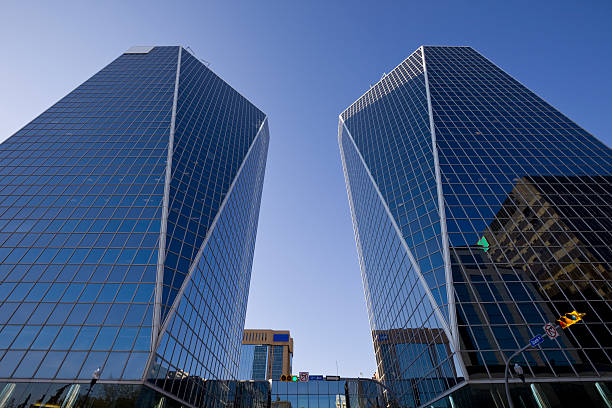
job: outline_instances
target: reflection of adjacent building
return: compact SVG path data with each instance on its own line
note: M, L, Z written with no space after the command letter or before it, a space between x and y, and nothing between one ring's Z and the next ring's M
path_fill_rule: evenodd
M380 355L376 357L380 362L378 375L381 380L392 382L402 389L402 394L412 395L407 401L425 402L432 397L427 391L450 384L455 385L457 374L454 365L450 363L451 349L447 338L443 330L438 328L409 328L405 329L378 330L374 332L374 340L378 345Z
M230 393L229 401L227 406L233 408L240 408L244 407L255 408L271 408L270 385L268 381L229 381Z
M543 323L555 320L557 316L538 293L535 283L525 278L523 270L510 268L493 262L490 257L491 250L480 247L451 247L451 259L455 292L461 355L468 371L474 378L502 373L505 362L502 350L508 352L513 351L528 343L533 336L542 332ZM536 371L545 371L546 363L541 353L535 351L525 354L532 368ZM548 350L549 357L561 363L568 360L575 362L580 359L575 352L562 353ZM567 338L564 336L558 340L563 347L567 344Z
M497 260L507 259L510 264L520 264L525 271L532 274L541 284L541 290L552 298L563 299L562 292L572 299L579 301L585 299L578 293L597 295L592 299L602 298L607 301L612 300L612 287L608 284L596 285L592 282L609 282L612 278L612 271L610 267L612 234L611 230L612 202L605 198L612 199L612 192L606 192L612 183L612 177L523 177L517 183L488 232L495 237L491 256ZM610 321L612 317L611 308L601 309L605 321Z
M117 384L99 383L90 388L88 383L59 383L29 382L7 383L0 382L0 408L32 408L36 407L59 408L106 407L110 406L121 407L135 406L148 407L181 408L180 404L158 392L139 384Z
M515 340L524 343L535 334L541 332L541 323L554 320L562 314L576 309L587 314L584 324L575 326L559 340L558 352L548 351L553 371L572 373L570 364L579 370L588 359L600 370L612 372L609 357L601 348L612 343L612 337L607 323L612 320L612 285L612 268L609 262L612 258L610 218L612 214L612 200L605 200L606 193L610 188L612 177L572 177L550 176L546 177L524 177L518 180L479 242L478 249L451 248L455 284L458 300L473 302L469 297L478 297L480 306L487 305L485 298L495 298L501 310L492 305L471 310L463 309L463 314L489 312L495 308L488 320L495 319L504 324L504 316L512 330L491 327L500 332L495 336L503 349L510 349L516 345ZM498 355L481 356L489 360L496 358L498 363L503 363ZM536 353L530 353L535 363L543 363ZM456 282L464 282L473 288L471 292ZM525 323L536 325L528 332ZM592 370L591 365L585 367L586 372ZM491 330L482 329L484 333L491 334ZM474 282L474 277L485 282Z
M430 366L437 356L431 342L406 360L399 351L373 336L380 379L400 395L405 406L507 406L499 394L506 358L543 331L544 324L573 309L586 314L585 320L564 331L558 339L546 341L536 349L516 358L523 365L528 383L512 385L516 406L595 406L612 404L603 384L612 379L612 249L612 150L512 78L470 47L422 46L380 80L340 115L338 137L372 332L392 328L443 328L448 335L459 387L447 381L445 388L426 378L445 376ZM416 379L410 372L411 367L421 368ZM400 338L388 343L410 344Z
M120 384L98 383L92 387L85 383L28 383L24 382L14 383L0 383L0 408L24 408L28 407L67 408L102 407L131 407L166 408L205 407L246 408L290 408L291 404L271 404L271 386L269 381L237 381L205 380L201 378L187 375L182 376L175 373L167 373L169 381L166 381L166 389L160 390L137 384ZM189 385L194 391L193 404L185 405L159 391L169 392ZM219 404L220 399L225 402ZM156 385L162 385L159 381Z
M254 330L246 329L243 335L240 364L239 369L239 379L244 380L279 380L282 375L287 375L291 374L292 367L293 347L293 339L288 331L260 330Z
M288 401L282 401L278 400L280 401L272 401L271 403L271 407L274 408L292 408L291 403Z
M271 408L375 408L398 407L389 398L389 401L380 382L371 379L355 378L336 378L332 380L311 380L307 382L291 382L271 381Z

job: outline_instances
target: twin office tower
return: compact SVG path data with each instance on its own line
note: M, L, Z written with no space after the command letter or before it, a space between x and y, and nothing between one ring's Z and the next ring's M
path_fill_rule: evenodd
M0 145L0 407L52 406L75 407L87 402L90 395L110 406L226 406L237 374L269 136L266 116L182 47L133 47ZM378 367L377 375L387 388L389 403L409 407L505 406L502 390L505 360L542 331L542 325L574 310L587 314L583 321L519 356L529 383L512 382L514 400L544 408L589 401L595 406L611 405L612 337L612 151L469 47L421 47L341 114L338 136ZM99 375L98 385L90 386L90 379Z

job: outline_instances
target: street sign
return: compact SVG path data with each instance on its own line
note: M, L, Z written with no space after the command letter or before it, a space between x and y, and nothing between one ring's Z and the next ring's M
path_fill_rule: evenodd
M309 382L310 380L315 381L320 381L324 380L324 379L323 375L309 375Z
M309 380L309 372L299 372L299 381L302 382L308 382Z
M532 346L534 347L543 342L544 342L544 337L543 339L542 335L537 335L529 341L531 345Z
M559 334L555 327L556 326L551 323L548 323L543 327L546 333L546 335L550 338L548 339L553 339L559 336Z
M340 379L340 377L338 376L333 376L329 375L324 378L328 381L339 381Z

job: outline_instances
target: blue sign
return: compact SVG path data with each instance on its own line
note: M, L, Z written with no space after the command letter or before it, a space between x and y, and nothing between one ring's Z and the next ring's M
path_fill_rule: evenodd
M313 380L315 381L317 380L322 381L324 379L323 376L324 375L310 375L309 378L312 382Z
M276 342L280 342L289 341L290 336L288 335L290 334L284 334L280 333L282 334L274 334L273 337L273 341Z
M543 342L544 342L544 337L543 339L542 335L538 335L531 339L530 338L530 342L531 346L535 346L534 347Z

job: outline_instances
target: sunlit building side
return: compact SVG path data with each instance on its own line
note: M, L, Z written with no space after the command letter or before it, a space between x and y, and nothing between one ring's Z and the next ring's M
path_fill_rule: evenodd
M240 352L269 137L266 115L220 78L209 67L181 46L132 47L0 145L0 407L53 406L68 408L96 403L100 406L216 406L227 403L233 392L229 381L237 379Z

